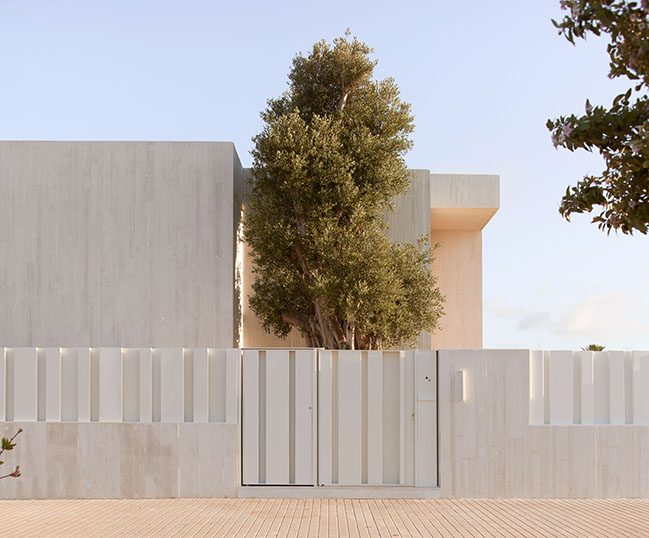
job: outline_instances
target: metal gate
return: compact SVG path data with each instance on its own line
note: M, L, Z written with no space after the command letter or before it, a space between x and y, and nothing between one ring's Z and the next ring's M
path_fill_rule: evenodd
M420 350L410 351L243 350L243 485L316 485L329 486L398 485L437 487L437 351Z
M316 485L316 391L316 366L317 350L286 350L243 350L242 426L243 436L242 456L243 485Z
M319 353L319 484L355 486L366 485L401 485L433 487L437 485L437 401L436 351L323 351Z

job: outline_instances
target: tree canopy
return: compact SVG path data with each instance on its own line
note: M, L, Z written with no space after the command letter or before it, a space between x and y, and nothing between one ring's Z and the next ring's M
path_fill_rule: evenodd
M265 126L255 138L249 202L244 215L244 238L251 248L255 278L249 304L266 330L284 338L294 326L306 337L308 345L336 349L376 349L414 343L421 330L434 331L443 312L443 298L430 271L431 249L425 237L416 245L391 243L385 232L383 214L393 208L392 198L408 189L410 177L403 158L412 143L409 137L414 127L409 104L402 102L396 83L390 78L378 81L372 78L376 61L370 58L371 48L349 35L330 44L323 40L315 44L307 56L299 54L293 59L288 92L270 101L261 115Z
M615 230L630 234L637 230L646 235L649 222L649 103L647 95L649 80L649 2L644 0L640 2L620 0L561 0L561 8L569 12L561 22L552 21L561 34L574 44L576 38L585 39L588 34L607 35L610 41L607 48L610 59L609 78L627 77L632 85L627 92L617 96L609 107L593 105L586 99L585 114L564 116L547 122L555 147L561 146L573 151L580 148L591 151L596 148L604 158L606 169L599 175L587 175L574 186L567 189L560 206L560 212L568 221L571 213L597 212L592 220L602 229L608 232Z

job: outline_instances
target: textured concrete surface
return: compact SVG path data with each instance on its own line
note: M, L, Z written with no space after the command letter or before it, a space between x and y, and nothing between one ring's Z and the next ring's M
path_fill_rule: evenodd
M284 342L266 334L247 304L252 282L251 262L245 249L237 249L236 234L240 221L246 174L231 142L115 142L1 141L0 146L0 251L4 255L0 270L0 344L7 347L227 347L241 345L248 347L302 346L304 341L295 330ZM470 230L479 240L480 231L499 207L498 176L430 174L429 170L414 170L412 189L396 200L396 213L387 216L391 236L398 241L416 241L419 236L428 234L444 243L431 270L440 275L440 286L447 299L448 322L433 341L431 347L479 347L481 343L481 249L476 247L467 254L452 234L441 235L440 230ZM457 284L471 281L470 293L456 293ZM431 349L430 335L422 335L418 347Z
M233 144L226 142L75 142L0 141L0 303L0 344L4 346L75 347L230 347L237 344L233 316L236 311L234 272L234 228L239 209L234 200L234 182L243 173Z
M500 205L499 186L499 175L443 174L430 174L430 216L431 230L481 230L497 211Z
M24 501L0 501L0 533L14 538L155 537L355 537L550 537L644 537L649 535L649 501L631 500L610 501L522 500L378 500L199 499L178 499L174 500Z
M439 482L442 498L649 498L649 425L600 425L542 426L529 424L529 350L440 350L438 354ZM459 379L459 371L463 371L463 384Z
M25 431L17 438L17 447L3 455L5 470L20 465L22 477L11 480L5 479L0 484L0 499L123 498L225 497L236 497L240 474L239 459L239 429L237 424L213 423L185 423L175 424L153 423L69 423L24 422L20 423L2 423L2 435L9 437L20 427ZM0 536L6 536L0 526Z

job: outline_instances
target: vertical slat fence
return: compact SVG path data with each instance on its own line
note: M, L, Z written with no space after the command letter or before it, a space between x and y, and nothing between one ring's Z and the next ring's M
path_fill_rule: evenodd
M244 485L316 485L316 387L314 383L316 376L316 350L288 350L280 349L258 350L244 349L242 363L242 432L243 436L242 463L243 468L242 481Z
M633 424L649 424L649 351L578 351L530 351L530 407L529 424L571 425L576 424L612 425Z
M433 487L437 486L437 357L435 351L338 351L320 350L319 355L318 387L319 401L319 436L318 440L319 480L320 485L361 486L395 485Z
M0 348L0 419L9 421L136 422L238 422L240 350L234 349L98 348Z

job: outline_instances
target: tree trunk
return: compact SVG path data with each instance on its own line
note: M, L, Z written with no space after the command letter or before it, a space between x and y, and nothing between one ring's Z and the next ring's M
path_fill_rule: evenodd
M357 330L355 321L349 320L339 321L334 315L326 315L326 306L322 297L314 303L314 314L308 317L300 313L282 314L283 321L300 329L305 336L307 347L322 347L335 350L380 349L381 345Z

